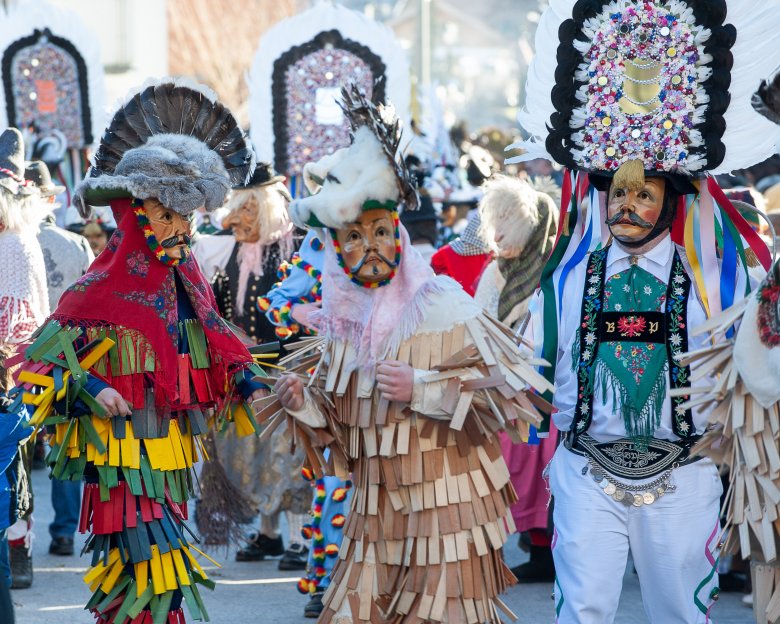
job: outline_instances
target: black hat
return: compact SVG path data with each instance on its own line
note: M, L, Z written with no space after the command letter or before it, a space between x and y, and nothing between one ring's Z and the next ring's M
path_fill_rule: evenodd
M60 185L53 184L49 169L45 162L38 160L28 162L24 175L25 179L33 183L39 189L41 196L45 198L55 196L65 191L65 187Z
M266 162L258 162L252 175L245 185L240 185L232 186L233 190L244 190L255 187L261 186L265 186L284 181L285 177L276 173L270 163Z
M34 186L24 179L25 170L24 143L21 132L17 129L12 127L6 129L0 136L0 184L15 195L34 193Z
M415 210L405 210L401 213L400 218L401 222L406 226L411 224L423 222L437 222L437 215L434 209L432 200L429 195L421 193L419 197L419 207Z

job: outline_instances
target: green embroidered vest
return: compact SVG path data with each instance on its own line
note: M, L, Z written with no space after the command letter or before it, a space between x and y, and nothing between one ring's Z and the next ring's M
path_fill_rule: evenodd
M635 264L606 280L607 247L591 254L588 264L578 336L573 349L572 366L578 377L578 397L570 435L571 442L587 430L591 422L595 389L599 387L605 405L609 396L622 417L628 437L632 439L638 448L643 448L659 426L666 394L666 377L672 389L689 385L690 368L678 365L678 356L687 350L687 302L691 284L678 253L675 252L669 283L665 284ZM672 426L675 434L684 439L695 434L691 412L681 407L687 398L672 397Z

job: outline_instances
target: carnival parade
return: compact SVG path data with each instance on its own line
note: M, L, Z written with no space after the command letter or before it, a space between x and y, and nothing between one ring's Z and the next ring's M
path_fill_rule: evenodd
M509 624L780 624L780 2L774 0L91 0L4 0L0 13L0 624L221 624Z

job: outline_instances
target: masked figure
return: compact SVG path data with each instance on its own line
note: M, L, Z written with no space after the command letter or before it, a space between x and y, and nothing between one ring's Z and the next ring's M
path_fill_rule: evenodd
M534 342L539 354L555 365L544 372L556 382L554 422L564 438L549 466L549 482L554 501L555 598L558 623L614 621L629 549L639 577L645 611L650 622L707 623L718 591L720 477L715 463L692 452L713 417L724 421L701 396L715 384L722 388L730 376L708 377L711 367L721 362L722 336L708 318L728 309L728 327L772 259L767 247L717 185L712 175L747 167L766 158L777 142L779 131L750 108L750 90L736 84L767 64L758 40L778 22L777 13L761 2L699 1L653 2L579 0L557 4L542 16L524 123L532 138L517 145L527 152L516 160L548 157L565 166L560 225L555 245L544 268L537 298L532 302Z
M354 490L338 561L323 600L322 622L418 621L435 622L498 622L499 594L513 580L498 552L513 524L508 509L515 498L494 432L504 426L516 436L539 418L524 392L526 379L537 378L504 327L487 318L452 279L436 276L415 251L398 219L398 209L416 209L416 197L403 166L394 159L400 136L398 126L354 89L343 92L345 112L353 125L353 145L335 154L323 171L321 192L290 206L295 222L324 229L325 253L322 310L311 314L315 326L325 337L322 357L315 356L315 373L309 378L288 374L276 384L278 401L295 420L298 438L308 436L307 455L315 473L322 469L319 447L328 442L331 468L341 476L351 472ZM273 402L261 411L262 416L277 409Z
M555 238L559 211L548 194L536 192L527 181L496 175L486 182L479 207L480 237L488 242L496 257L487 267L479 280L475 299L486 311L517 331L522 330L527 322L528 306L538 285L542 270ZM513 444L507 436L501 436L502 449L518 498L512 509L515 525L530 553L530 561L511 569L520 583L554 582L555 572L550 546L552 531L549 520L549 491L541 474L555 452L558 440L554 434L541 439L536 438L533 444Z
M87 606L101 622L184 622L183 602L196 620L207 617L197 584L211 586L192 546L184 523L193 482L192 465L204 456L200 437L211 427L223 428L231 420L244 435L255 431L246 402L258 388L252 356L220 317L210 288L190 252L190 213L203 205L209 210L222 205L231 185L246 181L253 167L253 155L233 117L209 92L169 81L144 87L118 110L101 142L88 177L77 189L76 203L86 216L89 204L109 203L118 228L91 268L64 293L55 311L24 351L16 400L36 405L33 423L52 432L50 461L55 478L86 481L79 528L90 533L91 566L84 578L94 593Z
M217 303L225 318L243 330L252 342L267 343L277 340L277 329L258 307L258 302L276 283L281 265L290 259L294 249L293 225L288 216L287 203L290 198L281 176L276 176L268 163L260 163L248 185L234 188L227 205L228 213L223 220L225 232L232 231L232 236L222 235L203 237L197 242L196 255L204 254L204 260L217 267L212 282ZM282 555L279 565L280 570L305 570L308 551L302 540L301 532L310 504L310 487L300 479L300 469L303 459L302 451L290 454L282 429L261 440L255 437L240 437L230 431L216 440L217 450L228 480L251 500L252 511L260 516L259 528L250 538L247 545L236 553L237 561L257 561ZM279 514L285 512L289 534L286 549L279 531Z
M226 207L228 212L223 220L224 234L232 232L232 236L219 235L201 238L196 245L196 256L203 249L210 255L204 259L216 272L212 279L218 304L225 318L239 327L256 343L272 342L277 339L273 327L257 309L257 300L268 292L277 280L277 272L283 263L289 261L295 247L292 224L287 213L288 193L281 176L276 176L268 164L260 163L247 186L234 188Z

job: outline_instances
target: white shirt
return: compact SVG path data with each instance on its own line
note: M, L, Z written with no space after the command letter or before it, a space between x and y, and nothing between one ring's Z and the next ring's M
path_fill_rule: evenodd
M558 358L555 376L556 391L553 402L558 411L552 417L558 430L566 431L570 430L577 399L577 375L572 370L572 347L578 339L577 330L580 324L582 300L588 262L583 261L574 268L566 280L562 299L564 316L559 322ZM587 431L589 435L599 441L609 441L627 436L622 415L612 402L611 391L603 398L599 385L595 384L591 423ZM639 257L638 266L667 284L670 276L675 248L668 234L658 245L644 255ZM606 274L607 278L630 268L630 253L614 243L608 251ZM696 291L696 286L692 282L687 307L687 326L689 330L698 326L706 320L706 313ZM653 437L671 440L677 439L672 429L668 371L664 371L667 394L662 411L660 424ZM708 413L694 407L692 413L696 434L702 434L706 426ZM692 336L688 331L688 350L692 351L704 347L707 342L707 335ZM713 380L706 378L693 383L693 387L711 385ZM739 272L737 292L744 292L744 275ZM693 377L695 362L691 371Z

